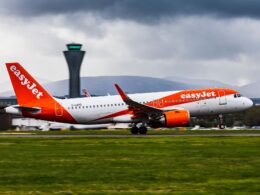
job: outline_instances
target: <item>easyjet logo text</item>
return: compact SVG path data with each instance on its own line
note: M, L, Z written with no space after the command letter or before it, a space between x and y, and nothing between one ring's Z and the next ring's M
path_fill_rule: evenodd
M203 98L207 98L216 97L216 93L214 91L210 92L208 92L202 91L204 92L193 93L181 94L180 98L181 97L183 99L194 98L198 99Z
M30 90L31 91L33 95L35 95L37 99L40 99L43 94L43 93L38 90L35 83L30 83L32 82L27 79L25 75L21 73L21 71L17 69L17 67L13 65L13 66L10 67L11 73L12 71L14 75L21 81L21 85L26 86L28 90Z

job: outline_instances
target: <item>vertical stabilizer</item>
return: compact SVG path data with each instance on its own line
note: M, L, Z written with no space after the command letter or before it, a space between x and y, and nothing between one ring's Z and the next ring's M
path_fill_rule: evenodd
M31 103L38 104L39 102L54 101L53 97L29 74L19 63L6 63L6 66L13 86L17 99L19 105L30 105Z

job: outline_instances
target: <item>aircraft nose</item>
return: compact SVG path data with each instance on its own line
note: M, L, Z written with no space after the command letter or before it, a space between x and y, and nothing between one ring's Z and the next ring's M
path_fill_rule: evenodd
M247 100L245 104L245 105L247 108L251 108L253 105L253 101L251 99L247 98Z

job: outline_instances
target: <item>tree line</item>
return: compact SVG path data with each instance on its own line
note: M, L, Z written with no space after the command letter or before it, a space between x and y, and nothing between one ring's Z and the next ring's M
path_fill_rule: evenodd
M245 111L231 114L228 114L224 115L224 123L225 123L227 127L240 126L247 126L251 127L256 126L260 126L260 106L255 106ZM209 116L205 117L195 118L191 119L190 126L200 125L202 127L217 127L218 125L218 121L217 116Z

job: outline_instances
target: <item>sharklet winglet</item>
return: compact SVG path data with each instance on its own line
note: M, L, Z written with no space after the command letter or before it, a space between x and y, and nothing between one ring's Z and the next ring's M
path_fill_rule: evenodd
M115 86L117 90L123 101L126 101L130 99L119 86L118 84L115 84Z

